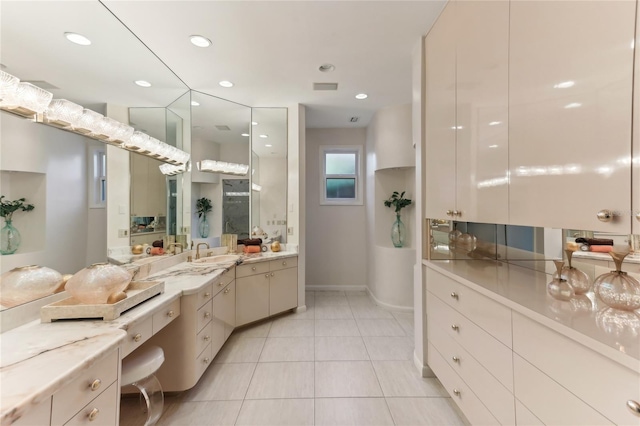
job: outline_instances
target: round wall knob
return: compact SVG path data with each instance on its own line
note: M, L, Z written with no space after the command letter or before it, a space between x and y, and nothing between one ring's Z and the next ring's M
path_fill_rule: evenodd
M457 389L453 389L453 394L457 396L460 396L461 394L461 392Z
M101 380L99 379L97 379L93 381L90 386L91 391L95 391L100 388L101 384Z
M614 215L612 211L610 210L605 209L598 212L597 215L598 220L602 222L609 222L613 219Z
M453 292L450 294L451 298L458 300L459 298L458 294L455 292Z
M628 400L626 404L629 410L635 415L639 417L640 417L640 403L637 402L633 400Z
M139 342L141 340L142 336L139 332L138 334L136 334L133 338L133 339L135 342Z
M459 331L459 326L454 324L452 325L451 326L452 330L457 331Z
M454 356L452 358L453 362L458 363L460 362L460 359L458 357Z
M99 413L99 409L97 408L93 408L88 415L89 422L90 421L94 421L97 417Z
M175 315L174 311L172 310L170 310L167 314L168 317L171 318Z

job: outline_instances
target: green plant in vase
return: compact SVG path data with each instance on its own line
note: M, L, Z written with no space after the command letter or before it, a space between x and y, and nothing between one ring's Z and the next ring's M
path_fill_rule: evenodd
M20 233L12 224L12 217L15 212L19 210L27 212L35 209L34 205L25 203L26 199L22 198L12 201L5 200L5 196L3 194L0 198L0 215L5 221L5 225L0 231L0 254L5 255L9 255L15 253L18 249L21 243L21 237Z
M197 200L196 205L196 211L200 219L199 230L199 234L201 238L207 238L209 234L209 224L207 220L207 213L211 212L212 208L212 204L210 199L204 197Z
M405 192L400 193L395 190L388 199L383 202L386 207L395 207L396 219L392 226L391 235L392 242L395 247L399 248L404 246L406 237L406 229L404 224L401 220L401 210L406 207L412 204L412 200L410 199L404 198Z

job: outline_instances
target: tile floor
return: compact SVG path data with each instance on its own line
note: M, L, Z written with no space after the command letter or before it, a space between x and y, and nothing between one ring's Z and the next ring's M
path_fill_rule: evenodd
M421 378L413 363L413 314L392 312L379 308L365 292L306 292L307 311L299 314L290 313L250 326L235 330L197 385L187 392L166 396L164 413L158 425L459 425L464 423L438 380ZM144 415L140 413L137 398L122 398L120 424L124 426L144 424Z

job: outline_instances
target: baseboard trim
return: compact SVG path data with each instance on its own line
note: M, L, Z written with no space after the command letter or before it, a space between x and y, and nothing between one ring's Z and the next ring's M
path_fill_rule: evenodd
M434 378L436 377L434 373L431 368L427 365L425 364L423 365L421 361L418 357L416 353L414 351L414 355L413 359L415 367L417 368L423 378Z
M413 313L415 308L411 307L407 307L395 305L390 304L383 302L376 298L372 291L367 287L366 288L367 292L375 302L376 304L385 308L393 311L400 312Z
M305 289L311 291L366 291L367 287L363 285L306 285Z
M305 312L307 311L307 307L306 305L302 305L295 308L294 311L296 313L300 313Z

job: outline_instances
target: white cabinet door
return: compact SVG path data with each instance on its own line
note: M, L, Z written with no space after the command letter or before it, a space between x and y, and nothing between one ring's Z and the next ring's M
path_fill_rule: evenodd
M640 84L634 84L633 102L634 106L633 111L633 130L632 167L632 234L640 234ZM640 55L635 55L634 78L636 82L640 81ZM637 31L634 46L640 46L640 31ZM640 23L640 10L637 10L636 23L636 28Z
M269 316L269 283L270 273L265 273L236 279L236 326L240 326Z
M456 208L460 213L459 219L465 221L493 223L508 223L508 67L509 41L509 2L499 1L459 1L456 5L456 124Z
M509 155L510 177L509 207L510 223L518 225L539 226L630 233L631 188L630 162L632 99L633 47L636 3L631 1L538 1L510 1L509 102ZM605 223L599 221L595 214L604 208L622 213L618 221Z
M270 273L271 276L270 281L269 306L269 314L272 315L297 307L297 276L298 268L290 268L275 271Z
M425 212L427 218L448 218L447 212L455 209L456 179L456 88L455 74L456 60L455 41L456 37L455 24L455 12L456 2L450 1L429 33L425 41L425 59L426 63L425 86L425 138L426 142L425 193Z

